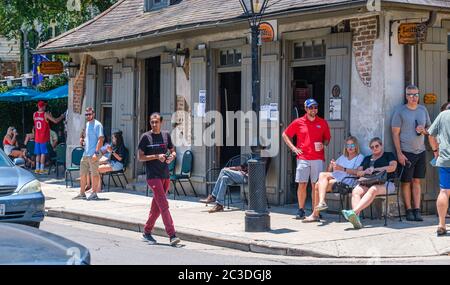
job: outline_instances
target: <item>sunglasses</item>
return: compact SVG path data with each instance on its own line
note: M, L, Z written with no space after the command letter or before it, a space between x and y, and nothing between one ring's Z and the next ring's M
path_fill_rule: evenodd
M318 106L309 106L311 107L307 107L307 109L311 110L315 109L318 109Z
M354 143L352 144L346 144L346 147L349 148L355 148L356 146Z
M411 94L407 94L408 97L413 98L418 98L419 96L419 94L413 94L409 93Z
M85 116L92 116L94 114L92 113L86 113Z
M370 149L377 149L381 147L380 145L374 145L370 146Z

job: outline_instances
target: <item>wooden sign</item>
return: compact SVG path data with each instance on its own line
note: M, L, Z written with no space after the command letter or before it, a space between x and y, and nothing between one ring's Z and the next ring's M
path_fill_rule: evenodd
M427 93L426 95L425 93L424 99L424 103L427 104L436 104L437 102L437 95L433 93Z
M404 23L399 25L398 32L398 40L399 44L410 45L412 45L420 43L425 42L427 34L427 28L426 24L422 23Z
M63 66L62 62L56 61L49 61L45 62L41 62L41 63L39 66L39 72L42 74L50 75L59 74L63 73Z

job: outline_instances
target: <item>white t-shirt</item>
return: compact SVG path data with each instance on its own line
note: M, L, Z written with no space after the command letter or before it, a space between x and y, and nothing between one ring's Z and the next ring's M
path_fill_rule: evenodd
M364 159L363 155L359 154L351 160L350 160L346 157L343 155L338 158L336 162L336 164L348 169L357 169L361 164ZM355 183L355 179L344 179L345 177L350 176L352 176L343 171L333 171L332 175L338 182L342 182L347 184L352 185Z

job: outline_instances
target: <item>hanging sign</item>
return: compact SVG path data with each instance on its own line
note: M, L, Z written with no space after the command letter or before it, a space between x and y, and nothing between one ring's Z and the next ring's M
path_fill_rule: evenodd
M275 20L271 21L268 21L260 23L259 30L260 28L260 33L261 41L264 42L269 42L276 41L277 39L277 21Z
M39 66L39 70L41 74L50 75L59 74L63 73L63 66L62 62L56 61L43 61Z
M399 44L410 45L412 45L420 43L425 42L427 34L427 28L426 24L422 23L404 23L399 25L398 32L398 40Z

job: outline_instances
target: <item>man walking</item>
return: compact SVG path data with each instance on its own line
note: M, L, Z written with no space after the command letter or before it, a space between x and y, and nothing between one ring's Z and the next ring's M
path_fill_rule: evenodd
M85 194L87 182L89 178L89 173L91 176L92 193L86 200L99 200L97 193L100 192L101 186L100 176L98 171L101 154L100 150L103 145L104 139L103 127L101 123L95 119L95 113L93 107L87 107L85 113L87 122L85 128L84 135L82 132L80 139L80 145L84 145L84 151L80 166L80 194L73 199L86 199L86 195Z
M446 226L446 216L449 204L450 184L450 110L446 110L441 112L428 130L429 134L429 141L436 159L436 166L439 167L440 186L441 190L436 203L439 217L439 225L437 231L438 236L444 235L447 233Z
M324 147L329 144L331 138L330 131L328 124L325 120L317 116L318 108L318 103L313 99L309 99L304 102L306 114L302 117L295 120L289 125L282 135L285 142L288 146L297 156L297 165L295 182L299 183L297 192L299 207L296 216L297 219L302 219L306 216L304 208L307 195L306 191L309 178L311 181L313 190L319 177L319 173L323 171L325 158ZM297 136L297 144L295 147L290 139L295 135ZM313 208L315 203L313 196Z
M143 240L151 244L157 244L156 240L152 237L151 233L158 218L161 214L166 231L170 239L170 243L173 247L181 241L176 235L172 218L169 209L169 205L166 197L170 184L170 178L168 166L176 157L175 149L169 132L165 131L161 131L162 116L158 113L153 113L150 117L151 130L142 135L138 146L139 152L139 161L145 162L146 167L147 183L153 193L153 198L148 220L144 229Z
M394 113L391 124L393 139L397 155L398 161L404 168L403 174L401 178L403 195L406 211L406 219L409 221L423 221L420 211L421 195L421 179L425 179L426 169L425 135L429 135L426 129L432 124L427 109L423 106L418 104L419 100L419 89L413 85L409 85L406 89L406 97L407 103L397 108ZM413 205L411 202L412 197Z
M57 125L64 117L63 113L57 120L48 112L46 112L46 103L43 101L38 101L38 111L33 114L33 118L35 131L35 147L34 152L36 156L36 163L35 174L47 174L49 170L45 170L45 160L47 153L48 155L47 144L50 139L50 127L48 121L50 121Z

